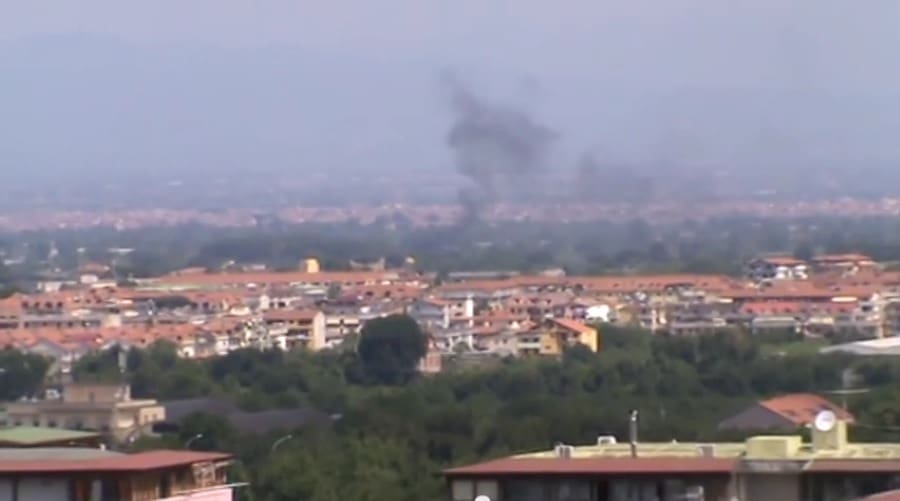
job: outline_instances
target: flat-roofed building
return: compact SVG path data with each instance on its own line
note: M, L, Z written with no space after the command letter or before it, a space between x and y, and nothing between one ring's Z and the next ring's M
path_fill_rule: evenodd
M46 447L99 447L101 443L101 437L99 433L93 432L24 426L16 426L14 427L0 428L0 448L23 448Z
M848 500L896 488L900 465L900 444L850 443L847 439L847 423L829 414L812 432L812 441L805 443L800 436L757 436L740 443L617 443L613 437L598 437L597 445L579 446L558 445L549 451L513 456L445 471L452 501L471 501L482 495L493 501L657 501L661 500L748 501L829 501Z
M149 431L154 423L165 419L165 408L154 399L132 399L129 386L124 384L94 384L70 383L64 386L61 398L13 402L6 404L7 423L16 426L28 426L97 431L115 440L122 440Z

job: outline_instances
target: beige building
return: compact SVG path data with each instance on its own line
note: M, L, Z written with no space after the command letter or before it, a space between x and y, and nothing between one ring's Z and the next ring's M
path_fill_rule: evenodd
M305 348L315 352L326 347L326 317L322 311L310 309L302 310L273 310L263 313L263 321L268 328L273 341L273 345L285 350Z
M6 405L7 422L14 426L34 426L80 430L94 430L108 435L113 439L121 441L149 432L153 423L165 419L165 409L154 399L131 399L130 388L127 384L92 384L70 383L65 386L60 398L31 401L18 401Z

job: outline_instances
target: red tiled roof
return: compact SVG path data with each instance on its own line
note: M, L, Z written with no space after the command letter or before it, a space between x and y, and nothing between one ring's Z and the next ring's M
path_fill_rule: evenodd
M42 460L38 461L32 460L19 461L13 460L0 460L0 473L23 473L88 472L111 471L143 471L181 466L204 462L228 460L233 456L227 453L165 450L158 450L127 455L107 457L88 461L80 460L56 460L52 461Z
M550 322L566 329L582 334L587 333L591 333L595 331L593 328L581 322L575 320L563 318L551 318Z
M502 475L525 475L540 474L544 475L593 474L701 473L730 473L736 469L738 462L735 458L695 457L670 458L648 457L632 458L628 457L586 458L514 458L507 458L446 470L446 475L457 476Z
M776 413L800 426L812 423L818 413L823 410L832 410L842 421L853 422L853 416L841 407L817 395L806 393L799 393L786 395L759 402L760 405L771 411Z
M827 288L808 281L786 281L768 287L758 288L736 288L720 294L722 297L737 300L776 300L789 301L812 300L830 300L837 297L850 297L860 299L867 299L882 289L875 285L866 286L860 285L834 285Z

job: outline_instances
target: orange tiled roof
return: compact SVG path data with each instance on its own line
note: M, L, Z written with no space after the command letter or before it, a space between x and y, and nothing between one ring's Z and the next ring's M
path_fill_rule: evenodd
M838 297L846 297L860 299L867 299L881 290L879 285L833 285L827 288L812 281L779 281L770 286L760 288L750 287L735 288L721 293L722 297L737 300L777 300L792 301L809 299L814 300L826 300Z
M562 318L553 318L549 321L555 324L566 329L583 334L595 332L595 329L581 322L575 320Z
M771 411L776 413L800 426L812 423L818 413L823 410L830 410L836 414L839 419L853 423L853 417L849 412L820 396L808 393L798 393L785 395L759 402L760 405Z

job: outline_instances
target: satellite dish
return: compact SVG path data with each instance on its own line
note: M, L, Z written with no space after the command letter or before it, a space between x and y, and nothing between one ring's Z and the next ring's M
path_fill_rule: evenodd
M815 430L822 432L828 432L835 427L837 420L837 416L832 410L823 410L816 415L813 423Z
M480 495L476 497L474 501L491 501L491 498L488 496L484 495Z

